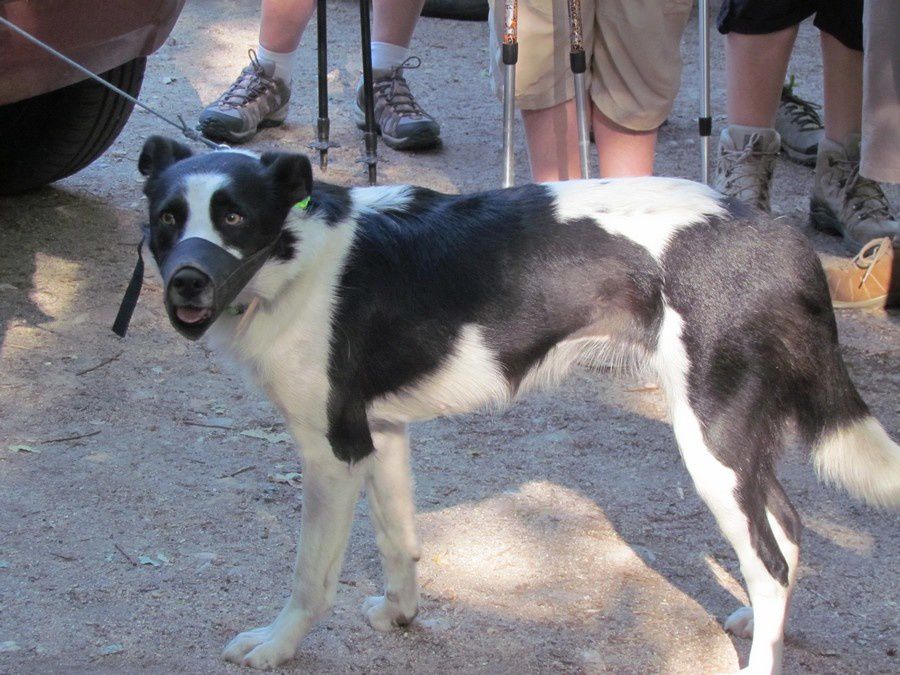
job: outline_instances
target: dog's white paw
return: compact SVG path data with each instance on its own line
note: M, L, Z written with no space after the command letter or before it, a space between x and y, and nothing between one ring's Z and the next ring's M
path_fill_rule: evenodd
M292 640L286 639L271 626L265 626L241 633L231 640L226 646L222 654L224 660L237 664L263 670L272 669L291 659L296 651L296 646Z
M370 596L363 602L363 611L372 627L380 632L387 632L397 627L409 624L415 617L418 611L414 610L410 613L403 612L397 603L393 602L384 596Z
M748 639L752 638L754 625L752 608L744 606L737 610L730 615L725 622L724 627L726 631L738 637Z

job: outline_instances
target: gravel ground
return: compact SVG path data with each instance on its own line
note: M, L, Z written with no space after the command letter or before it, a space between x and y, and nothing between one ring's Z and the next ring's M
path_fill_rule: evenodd
M219 659L219 650L235 633L271 620L285 598L299 526L301 485L276 482L277 475L299 470L297 457L272 406L201 344L187 343L168 328L157 281L148 280L128 338L121 341L108 331L131 268L144 206L135 162L145 137L168 132L155 118L137 111L109 152L86 171L36 193L0 202L0 672L239 672ZM724 634L722 620L746 599L734 555L696 495L676 450L659 391L605 371L583 371L554 393L535 395L499 415L475 414L418 425L413 429L423 596L420 616L410 628L382 636L367 626L358 607L380 588L380 570L366 507L360 504L335 609L305 640L286 672L725 672L745 663L750 643ZM787 635L785 672L897 672L898 520L820 486L797 448L782 463L781 476L806 525L803 557ZM500 183L500 108L488 89L485 24L422 19L413 47L424 62L409 78L416 93L443 124L444 148L412 155L381 149L379 169L383 183L411 182L458 193ZM233 0L191 0L167 45L149 63L142 100L190 119L236 75L256 37L257 5ZM863 396L894 437L900 437L898 386L900 335L897 313L855 312L838 317L845 357ZM330 8L332 132L337 143L326 179L342 184L363 184L360 135L353 125L350 104L359 66L355 4L334 1ZM660 137L657 173L698 178L696 19L686 31L684 88ZM314 34L301 44L300 68L287 126L261 134L249 147L303 149L315 136ZM779 160L773 201L775 210L808 233L822 254L842 254L840 243L810 231L805 223L811 170ZM792 64L804 96L821 99L817 31L804 24ZM714 109L724 111L721 39L713 34ZM528 176L520 129L517 176Z

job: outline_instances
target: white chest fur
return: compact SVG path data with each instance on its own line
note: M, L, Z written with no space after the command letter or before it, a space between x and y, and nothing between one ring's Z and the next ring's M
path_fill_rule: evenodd
M355 233L352 218L335 227L328 227L316 220L295 223L299 252L297 258L287 263L266 265L248 287L241 297L258 297L263 299L255 313L239 329L240 317L227 317L214 338L251 372L252 377L282 411L292 429L322 434L327 432L327 404L329 393L328 363L331 346L332 320L337 300L337 287Z

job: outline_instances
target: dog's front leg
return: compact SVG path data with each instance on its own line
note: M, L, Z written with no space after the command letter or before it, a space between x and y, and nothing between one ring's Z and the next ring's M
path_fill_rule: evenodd
M366 494L375 528L377 543L381 554L386 595L367 598L363 607L368 620L375 629L385 631L400 625L406 625L415 617L418 607L418 593L415 570L420 553L414 527L414 512L413 487L409 456L410 450L406 424L374 423L372 427L372 438L376 449L367 477Z
M223 658L234 663L262 669L273 668L293 657L301 640L320 616L333 605L338 577L348 540L355 505L362 487L368 462L364 461L352 466L335 458L325 437L300 438L304 458L303 475L303 499L300 542L298 547L291 595L285 606L272 624L242 633L230 641L223 653Z

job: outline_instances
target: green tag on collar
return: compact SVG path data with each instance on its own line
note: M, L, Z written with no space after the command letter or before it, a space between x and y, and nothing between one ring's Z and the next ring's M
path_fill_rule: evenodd
M300 210L305 210L309 207L310 197L308 196L301 201L296 203L292 208Z

